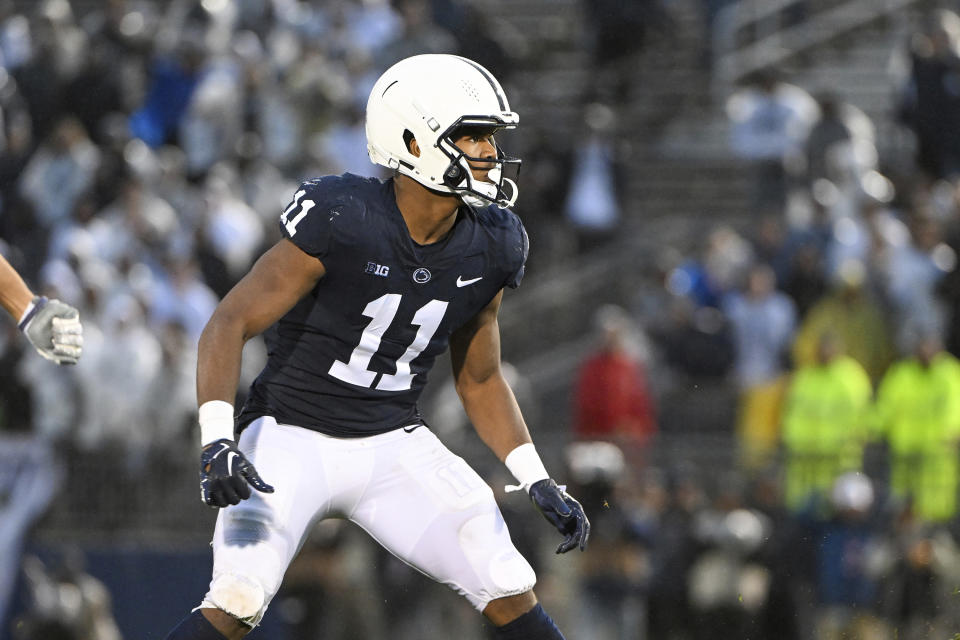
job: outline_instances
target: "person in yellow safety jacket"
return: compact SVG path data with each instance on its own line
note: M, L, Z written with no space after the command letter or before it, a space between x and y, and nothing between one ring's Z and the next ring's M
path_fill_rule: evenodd
M787 507L794 512L804 510L814 498L827 496L836 479L845 472L861 470L863 450L869 435L868 419L873 390L870 379L862 365L852 358L843 354L840 339L830 331L820 336L816 362L799 368L790 381L782 417L782 441L785 458L784 498Z
M846 260L838 267L830 290L810 308L797 330L791 352L795 366L799 368L816 363L820 340L824 333L835 333L843 346L844 354L858 361L868 373L872 382L877 383L895 357L891 329L878 302L870 292L866 280L866 269L860 261Z
M960 360L944 350L940 336L928 333L917 338L911 355L894 363L883 378L878 388L875 407L876 427L888 443L892 491L893 497L909 501L915 516L928 522L943 522L953 517L957 510L957 492L959 479L957 445L960 434Z

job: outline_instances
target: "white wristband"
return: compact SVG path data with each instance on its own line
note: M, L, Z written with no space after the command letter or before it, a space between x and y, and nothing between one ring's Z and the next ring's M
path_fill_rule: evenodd
M27 319L36 305L36 301L31 300L26 307L24 311L18 320L18 325L22 330L25 319Z
M226 438L233 441L234 435L234 408L229 402L214 400L203 403L199 408L199 421L201 433L201 445L205 446L217 440Z
M505 488L507 492L523 489L528 492L531 485L538 481L549 478L548 474L532 443L525 443L515 448L506 456L504 463L518 481L520 485L509 485Z

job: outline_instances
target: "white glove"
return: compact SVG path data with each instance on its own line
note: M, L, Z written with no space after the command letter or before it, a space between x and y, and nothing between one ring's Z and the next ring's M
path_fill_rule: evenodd
M58 364L76 364L81 354L83 342L82 329L77 309L56 299L51 300L39 296L34 298L29 308L19 322L19 327L41 356Z

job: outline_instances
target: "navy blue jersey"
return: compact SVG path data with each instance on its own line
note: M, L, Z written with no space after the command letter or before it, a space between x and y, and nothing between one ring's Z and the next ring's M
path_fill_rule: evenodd
M426 246L413 242L394 198L393 181L347 175L322 177L302 184L280 219L282 234L307 254L322 260L326 273L319 283L264 335L269 355L265 367L253 384L240 416L241 426L263 415L273 416L281 423L297 425L340 437L357 437L384 432L419 421L417 402L435 358L446 350L450 335L484 308L502 288L519 286L529 245L524 228L516 214L493 205L480 210L462 206L455 225L443 240Z

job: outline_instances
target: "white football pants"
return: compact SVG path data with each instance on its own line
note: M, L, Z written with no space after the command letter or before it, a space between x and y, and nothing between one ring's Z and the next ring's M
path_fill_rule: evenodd
M217 607L253 626L257 624L280 586L284 573L315 522L326 517L344 517L358 524L387 550L422 573L456 590L481 612L491 600L524 592L532 588L536 578L530 565L515 548L490 488L464 460L450 452L426 426L360 438L336 438L303 428L278 424L273 418L263 417L250 424L240 436L239 447L275 492L269 495L252 490L251 498L219 511L213 539L214 565L211 584L201 608Z

